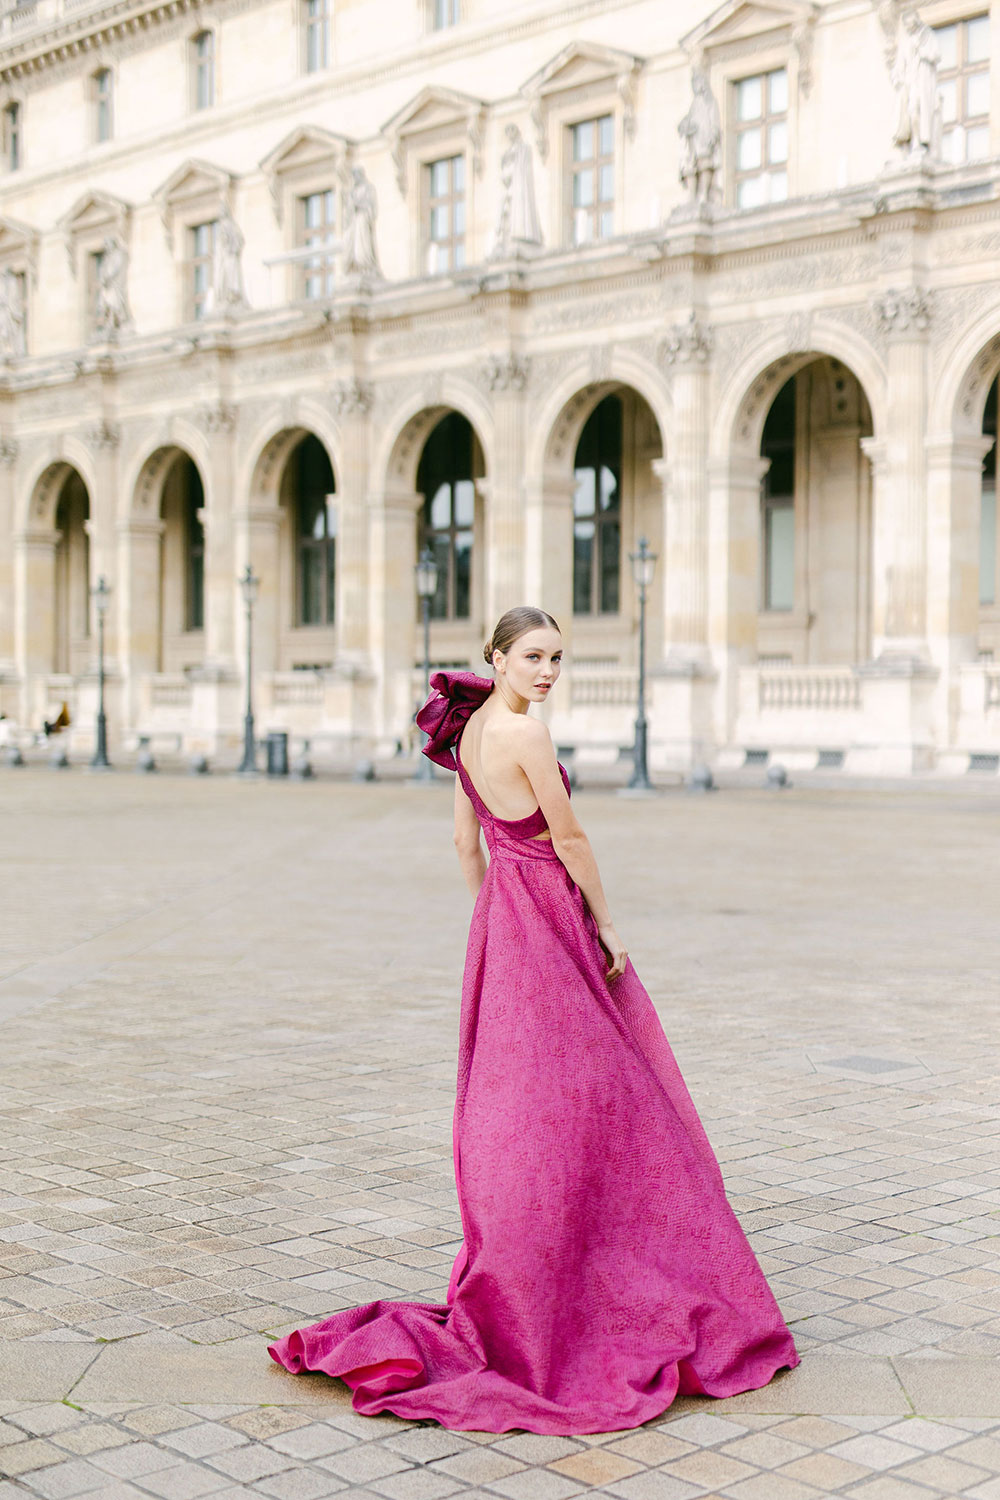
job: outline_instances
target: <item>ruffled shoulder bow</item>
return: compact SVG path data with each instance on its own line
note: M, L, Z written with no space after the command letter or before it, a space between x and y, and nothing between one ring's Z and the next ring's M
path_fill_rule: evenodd
M416 723L429 737L421 752L436 763L449 770L456 771L457 765L453 748L471 714L485 702L493 688L493 682L469 672L439 670L430 677L431 694L416 716Z

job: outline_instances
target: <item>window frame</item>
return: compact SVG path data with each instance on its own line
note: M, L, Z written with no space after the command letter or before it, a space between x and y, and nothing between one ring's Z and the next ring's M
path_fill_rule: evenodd
M90 78L92 137L93 144L102 145L111 142L115 137L115 71L109 64L103 64L91 73Z
M218 34L215 28L206 25L193 34L189 40L190 97L189 102L191 112L199 113L215 107L218 100ZM208 78L208 98L203 103L201 85L204 77ZM204 39L208 39L210 47L207 57L199 50Z
M572 249L603 243L615 237L617 230L620 170L614 115L613 110L604 110L597 114L573 120L563 128L563 143L564 179L563 206L564 219L562 242ZM610 201L595 196L593 208L579 207L575 204L575 187L577 178L588 165L595 175L598 195L602 168L609 164L612 170L614 192ZM583 239L577 239L576 230L578 214L588 214L596 224L609 211L599 206L609 201L612 224L611 234L595 233ZM578 164L574 150L575 132L586 125L591 125L595 133L595 154ZM608 156L601 149L601 126L605 120L610 121L611 151Z
M993 153L993 132L992 127L994 82L989 49L984 63L970 64L959 60L955 69L938 68L938 84L954 79L956 83L956 120L950 125L942 119L942 159L948 166L959 167L987 162ZM992 15L988 8L951 15L936 16L926 22L936 35L950 27L956 27L960 47L964 53L967 46L965 27L974 20L985 19L990 27L990 42L992 46ZM966 78L979 74L986 74L987 109L985 115L966 116L963 109ZM966 134L965 153L960 160L953 161L945 154L944 137L949 128L960 129ZM967 153L967 133L970 128L985 130L986 148L983 154L971 157Z
M10 99L3 107L3 148L6 172L13 173L24 169L24 104L20 99Z
M730 148L730 186L733 207L746 211L756 211L786 202L790 194L789 169L790 141L790 81L787 65L742 74L730 81L728 109ZM742 184L760 178L769 180L782 172L785 178L784 197L755 204L740 204L739 195ZM759 79L761 87L761 114L753 119L741 122L739 111L739 93L742 86ZM754 130L759 131L761 138L761 161L755 168L742 168L739 162L740 140ZM786 150L782 162L770 161L769 136L772 129L781 125L785 128ZM783 72L785 79L785 109L780 111L771 111L771 79Z
M452 30L462 23L462 0L427 0L427 31L436 34ZM441 19L442 15L447 10L449 18Z
M212 302L214 263L219 217L202 219L184 226L185 252L183 259L185 292L184 317L185 322L204 322L210 320L214 310ZM208 249L200 252L198 248L198 235L208 230ZM206 284L201 290L198 285L199 273L203 267L206 273Z
M302 38L301 49L301 71L306 76L313 76L328 71L332 64L332 22L330 0L299 0ZM313 41L318 33L320 40L320 60L313 65Z
M296 193L294 205L294 249L298 251L311 247L308 237L311 232L317 237L319 254L323 245L330 246L326 265L317 270L311 267L309 260L298 260L292 263L294 278L294 301L313 303L328 300L333 294L336 279L335 260L337 240L338 192L332 182L328 186L307 188ZM310 227L306 224L307 204L314 199L329 199L329 217L322 225ZM313 297L307 290L310 278L321 277L324 283L322 291Z
M735 85L746 79L784 69L787 76L787 196L782 202L741 210L749 214L780 209L799 194L798 146L801 66L797 49L789 38L767 47L741 48L735 55L707 60L706 67L712 92L720 104L723 122L724 173L723 200L727 207L736 207L735 175L736 162Z
M457 152L424 160L421 165L422 192L421 197L421 258L424 275L449 275L462 270L468 264L469 202L468 188L470 175L467 155L464 149ZM432 233L434 209L444 204L448 205L452 231L446 238L436 239ZM435 196L433 192L433 175L435 167L446 164L449 168L449 190L447 194ZM432 247L437 245L449 247L449 262L446 266L432 265ZM462 205L463 226L460 235L454 232L455 206ZM460 193L454 189L455 164L459 161L462 165L462 181Z

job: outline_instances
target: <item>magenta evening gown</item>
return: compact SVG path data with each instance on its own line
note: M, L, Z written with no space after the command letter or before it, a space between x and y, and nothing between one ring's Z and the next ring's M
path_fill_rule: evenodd
M443 1304L383 1300L341 1311L270 1346L271 1356L291 1372L320 1371L347 1382L358 1412L435 1420L447 1428L499 1432L514 1429L563 1435L633 1428L665 1411L678 1393L724 1397L764 1386L779 1369L799 1363L792 1337L725 1194L720 1170L649 997L632 967L610 986L593 918L549 840L530 841L547 827L541 810L516 823L492 817L461 764L458 740L466 719L488 696L492 684L471 674L438 672L418 721L430 737L424 753L458 773L483 827L491 859L472 917L463 985L453 1159L464 1235Z

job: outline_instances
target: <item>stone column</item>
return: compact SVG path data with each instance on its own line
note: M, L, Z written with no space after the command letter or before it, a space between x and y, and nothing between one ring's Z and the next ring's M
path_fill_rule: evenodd
M729 745L737 713L740 668L756 662L760 583L760 486L770 464L752 451L735 450L726 457L709 460L708 575L708 636L716 682L713 697L713 731L717 745Z
M415 706L413 680L417 658L416 521L424 497L411 491L388 489L369 498L369 645L376 678L374 726L378 754L392 754L397 740L407 738Z
M118 526L119 553L116 570L118 598L118 613L122 631L123 729L139 728L142 711L142 692L150 677L162 670L160 655L161 638L160 597L161 548L164 523L158 518L132 516Z
M975 661L978 647L980 535L983 459L993 443L991 437L975 434L929 439L926 445L928 517L927 588L927 634L931 660L941 673L934 691L932 711L939 756L955 743L961 704L961 664ZM956 769L964 770L968 758L964 755Z
M703 669L708 660L708 528L709 364L713 340L712 329L701 324L693 313L689 323L673 328L661 349L661 359L670 371L673 408L673 428L667 457L652 464L663 488L663 637L666 660Z
M525 585L525 538L523 485L527 390L530 376L530 361L514 353L490 357L482 367L481 378L494 400L495 438L492 470L480 488L486 499L486 576L484 629L487 633L506 610L522 602Z
M280 622L280 528L282 513L279 505L261 499L241 505L234 513L233 529L235 571L228 589L234 624L236 677L242 677L246 655L246 611L238 580L249 562L261 582L253 612L253 666L257 698L256 678L277 671Z
M888 341L888 398L884 438L864 440L862 446L873 462L872 617L873 657L898 663L927 661L927 515L925 442L927 407L927 351L930 308L926 294L916 287L899 291L891 290L873 302L874 310Z
M338 656L352 667L366 665L368 660L368 597L369 553L367 496L369 488L369 415L373 402L372 389L364 382L353 378L341 382L334 388L334 406L340 418L342 439L338 472L337 613Z
M56 549L61 535L52 528L18 531L13 538L14 615L14 648L15 664L21 683L21 701L19 716L22 723L36 729L41 727L41 715L45 706L44 681L53 670L55 654L55 637Z

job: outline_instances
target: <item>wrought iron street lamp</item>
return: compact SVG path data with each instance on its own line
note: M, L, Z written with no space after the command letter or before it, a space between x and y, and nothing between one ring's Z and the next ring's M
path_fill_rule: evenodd
M253 572L249 561L239 581L246 612L246 699L244 729L244 752L239 771L240 775L254 775L257 771L254 720L252 698L252 632L253 610L259 591L260 580Z
M438 578L438 567L430 547L425 546L420 555L415 568L417 594L420 599L423 631L423 668L425 697L430 693L430 629L431 603L437 592ZM421 753L414 778L421 783L435 780L433 763Z
M637 552L630 554L633 577L639 596L639 645L637 707L633 756L634 766L629 788L634 790L649 791L654 790L648 774L647 753L647 722L645 704L646 607L648 589L652 586L658 554L649 551L648 540L644 536L639 539Z
M110 770L111 766L107 754L107 732L105 708L105 619L110 600L111 590L102 574L91 591L98 625L98 708L96 722L96 736L95 751L90 763L91 769Z

